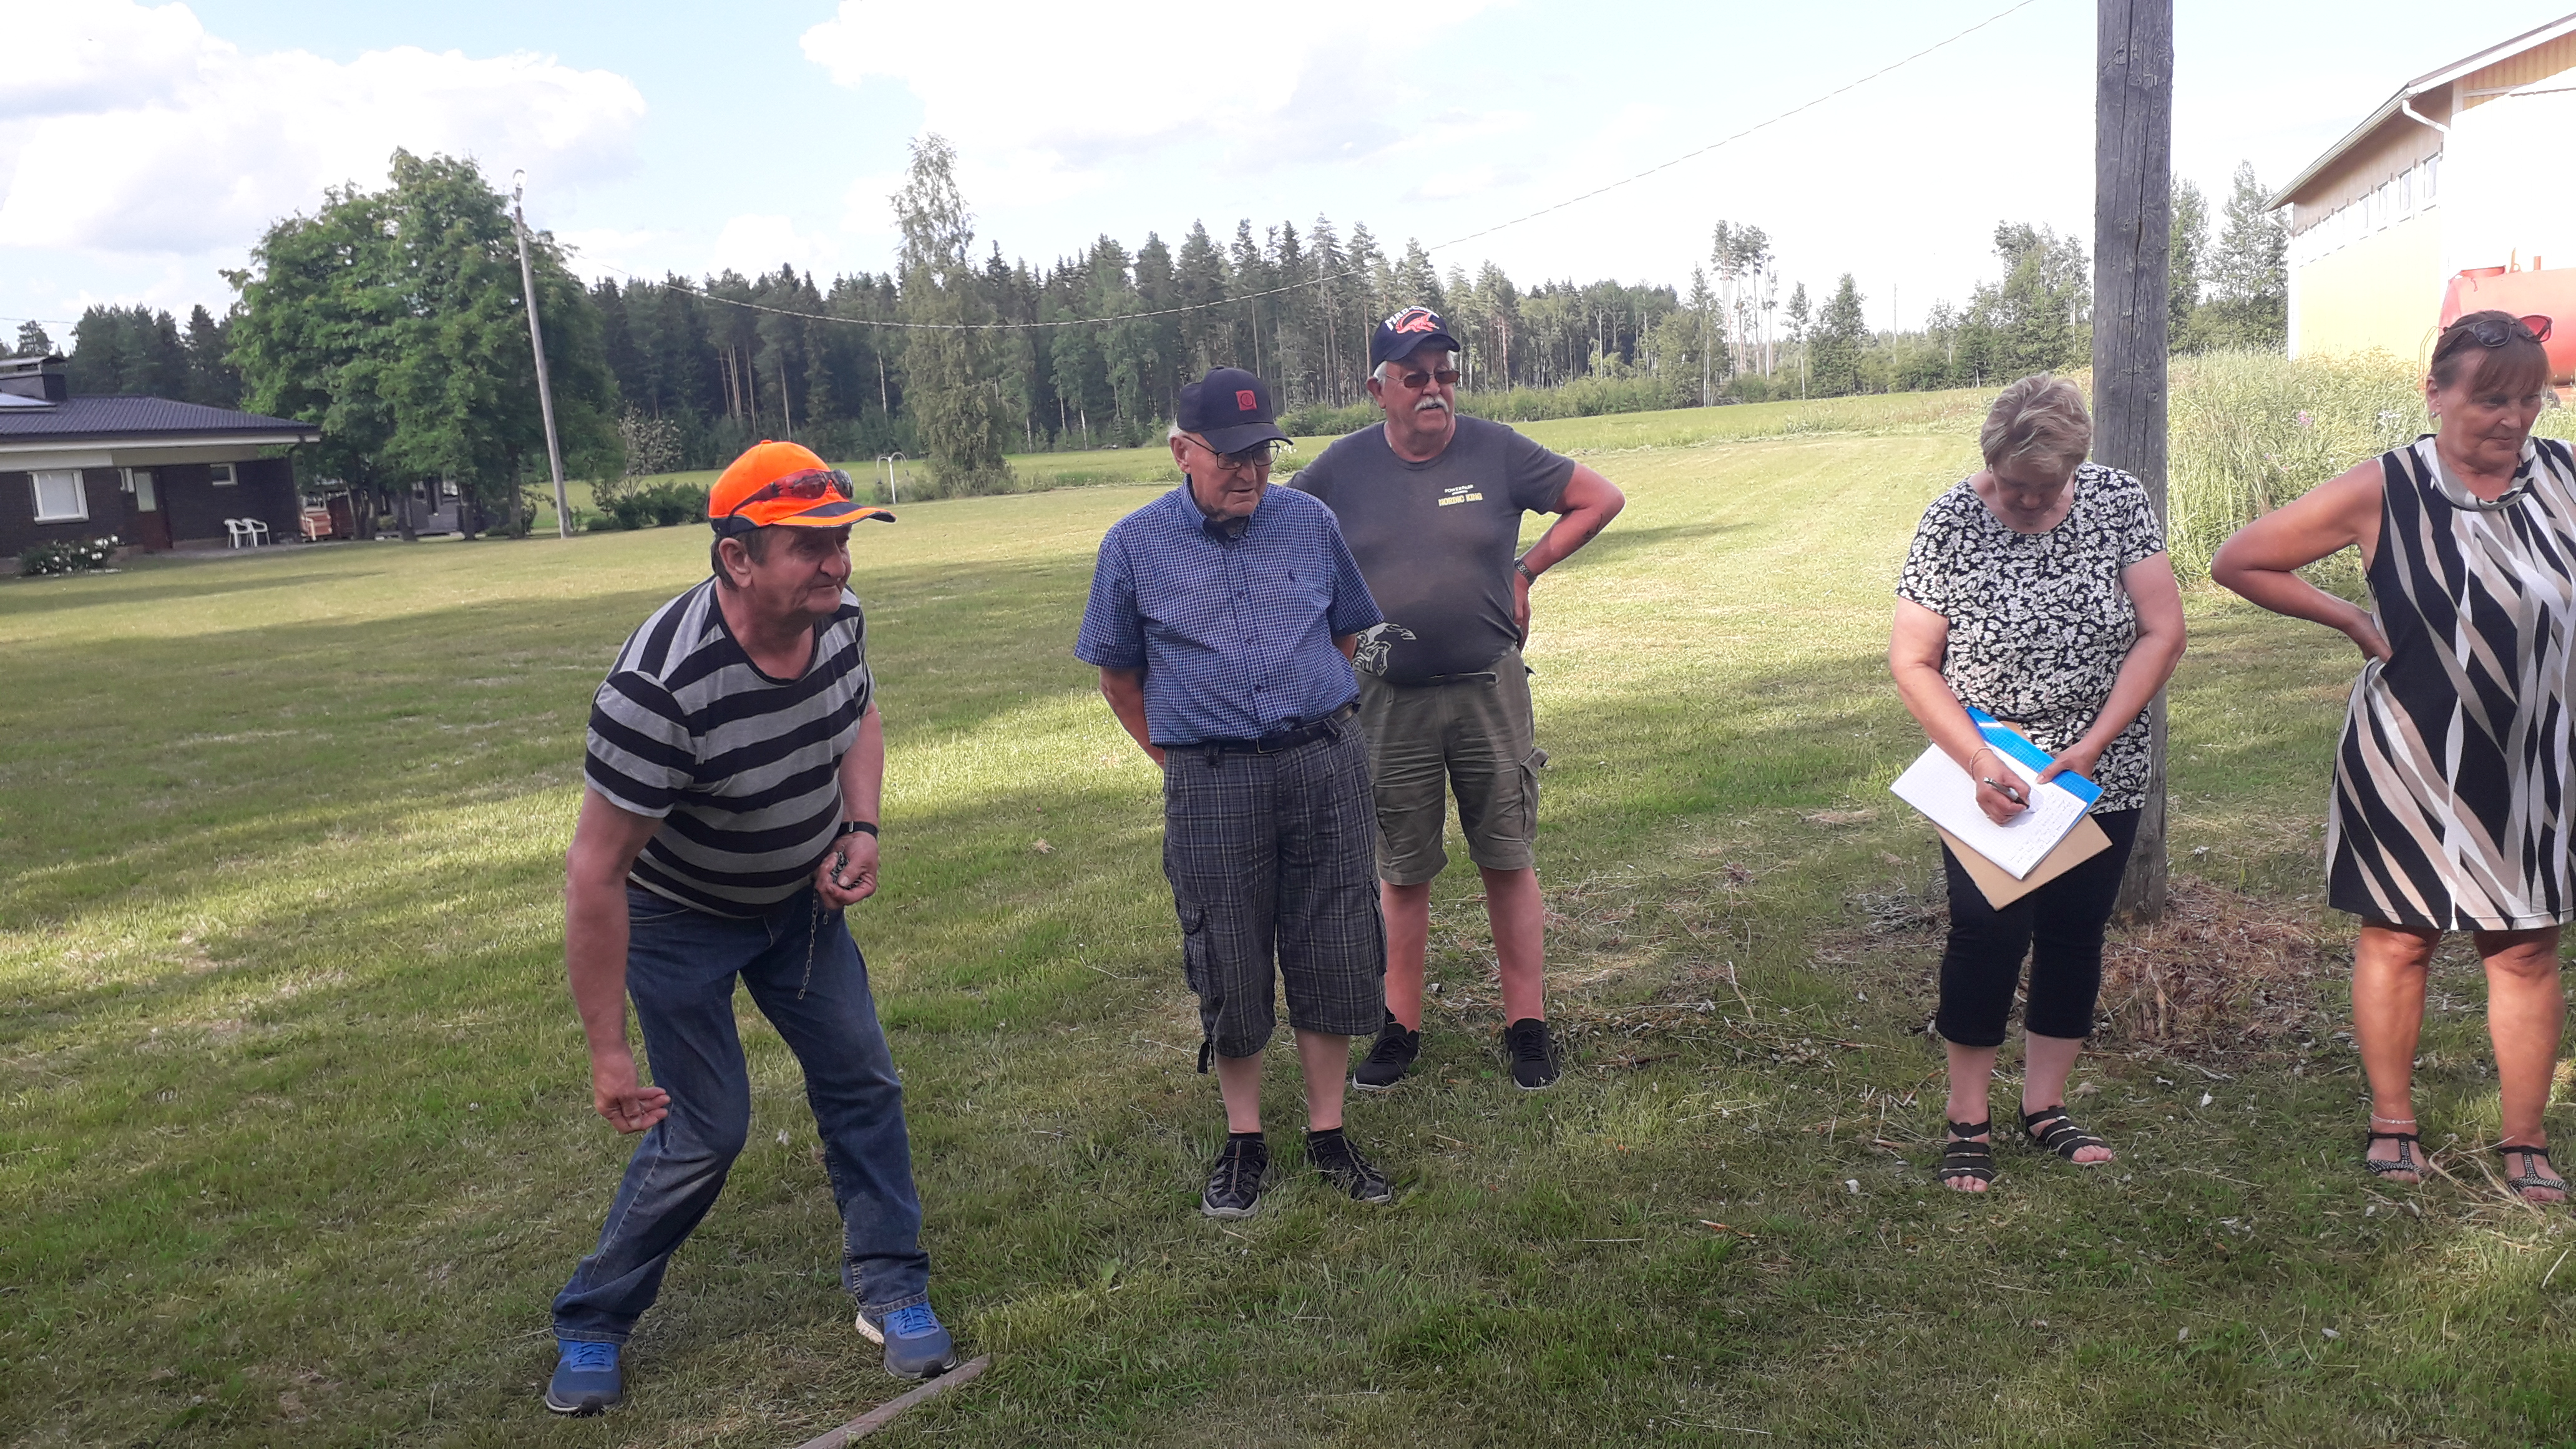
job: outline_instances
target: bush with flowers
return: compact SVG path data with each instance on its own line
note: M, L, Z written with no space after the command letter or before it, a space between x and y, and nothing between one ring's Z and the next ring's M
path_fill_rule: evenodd
M20 554L20 573L27 576L65 575L102 569L111 561L121 541L115 536L103 536L94 539L47 541L30 546Z

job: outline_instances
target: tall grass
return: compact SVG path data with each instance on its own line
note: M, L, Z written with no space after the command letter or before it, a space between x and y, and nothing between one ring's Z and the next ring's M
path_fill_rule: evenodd
M2295 499L2358 462L2401 445L2432 427L2422 399L2420 364L2377 351L2346 357L2292 359L2270 352L2225 351L2176 360L2172 373L2169 479L2169 544L2178 570L2188 577L2205 575L2211 555L2236 528ZM2546 436L2571 436L2568 410L2552 407L2535 430Z
M2283 505L2363 459L2393 448L2424 431L2428 423L2415 366L2380 351L2348 357L2296 360L2271 352L2225 351L2176 360L2172 375L2168 470L2169 545L2178 570L2188 576L2205 575L2212 554L2237 527Z

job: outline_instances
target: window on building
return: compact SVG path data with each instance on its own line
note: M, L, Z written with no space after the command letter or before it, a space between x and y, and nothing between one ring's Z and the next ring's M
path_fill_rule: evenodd
M89 517L83 480L78 470L35 471L32 475L34 517L36 522L63 522L86 521Z
M2420 202L2429 206L2438 197L2438 181L2441 157L2437 154L2425 159L2420 166L2422 177L2420 185Z
M215 463L210 466L210 483L215 486L234 486L237 482L235 465L230 463Z

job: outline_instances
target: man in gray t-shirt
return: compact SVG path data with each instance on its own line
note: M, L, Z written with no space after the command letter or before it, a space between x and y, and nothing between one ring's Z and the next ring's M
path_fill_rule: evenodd
M1369 741L1379 829L1378 864L1387 929L1386 1022L1353 1085L1378 1091L1394 1086L1419 1053L1430 884L1448 863L1441 845L1448 792L1454 791L1470 855L1481 871L1499 965L1506 1022L1504 1042L1516 1083L1532 1089L1553 1083L1560 1071L1544 1025L1543 918L1533 851L1539 751L1521 648L1528 629L1530 584L1590 541L1625 505L1621 492L1598 474L1498 423L1455 415L1456 341L1436 314L1415 306L1386 319L1371 340L1369 391L1387 420L1336 441L1289 482L1331 506L1386 622L1361 636L1355 660L1360 678L1359 720ZM1521 521L1527 511L1561 515L1537 544L1515 559Z

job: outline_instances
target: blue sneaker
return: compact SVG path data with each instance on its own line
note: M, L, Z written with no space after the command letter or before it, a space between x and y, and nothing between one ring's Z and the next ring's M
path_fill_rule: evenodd
M947 1371L956 1365L957 1359L951 1335L939 1322L927 1301L879 1315L878 1311L861 1308L856 1319L857 1330L870 1341L885 1347L884 1367L892 1376L906 1380L917 1380Z
M545 1406L554 1413L572 1416L596 1415L622 1401L622 1377L619 1366L620 1345L611 1341L561 1340L561 1358L544 1395Z

